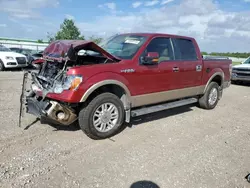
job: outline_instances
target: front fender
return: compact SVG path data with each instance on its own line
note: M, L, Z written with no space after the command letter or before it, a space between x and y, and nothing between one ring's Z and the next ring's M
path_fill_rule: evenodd
M102 86L112 84L119 86L124 89L129 101L130 101L131 96L129 88L129 84L127 80L125 78L118 74L111 72L105 72L97 74L93 76L92 76L83 82L82 86L78 89L81 90L83 92L82 95L80 102L85 102L87 99L91 94L94 91Z

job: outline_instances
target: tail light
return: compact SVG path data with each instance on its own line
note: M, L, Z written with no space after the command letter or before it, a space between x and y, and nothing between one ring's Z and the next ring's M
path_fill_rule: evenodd
M229 70L230 76L232 75L232 71L233 67L232 62L229 66Z

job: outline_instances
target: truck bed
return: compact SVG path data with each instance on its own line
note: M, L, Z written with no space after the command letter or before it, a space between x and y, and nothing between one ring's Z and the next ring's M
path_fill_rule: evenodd
M224 80L229 82L231 78L232 62L232 60L227 57L215 57L210 56L210 57L203 58L204 69L203 70L203 83L206 83L209 79L214 73L218 73L220 72L223 74Z

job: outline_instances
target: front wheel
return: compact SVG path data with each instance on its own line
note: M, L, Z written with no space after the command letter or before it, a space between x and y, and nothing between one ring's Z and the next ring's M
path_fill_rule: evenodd
M204 95L199 99L199 104L201 108L206 109L214 109L216 106L219 100L219 87L218 83L214 82L211 82L208 86L206 90Z
M86 134L89 137L93 139L105 139L115 135L116 134L122 129L124 122L125 111L124 110L123 104L119 98L115 95L111 93L103 93L94 98L90 103L79 112L79 116L78 118L79 124L81 128Z

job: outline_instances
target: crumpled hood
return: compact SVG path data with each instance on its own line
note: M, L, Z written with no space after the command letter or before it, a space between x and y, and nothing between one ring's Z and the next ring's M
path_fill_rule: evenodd
M119 61L120 60L119 58L112 55L108 52L93 42L92 41L78 40L60 40L52 42L44 51L43 54L43 58L48 59L60 61L68 59L69 60L76 60L77 56L77 52L80 50L90 50L101 53L104 56L115 61Z

